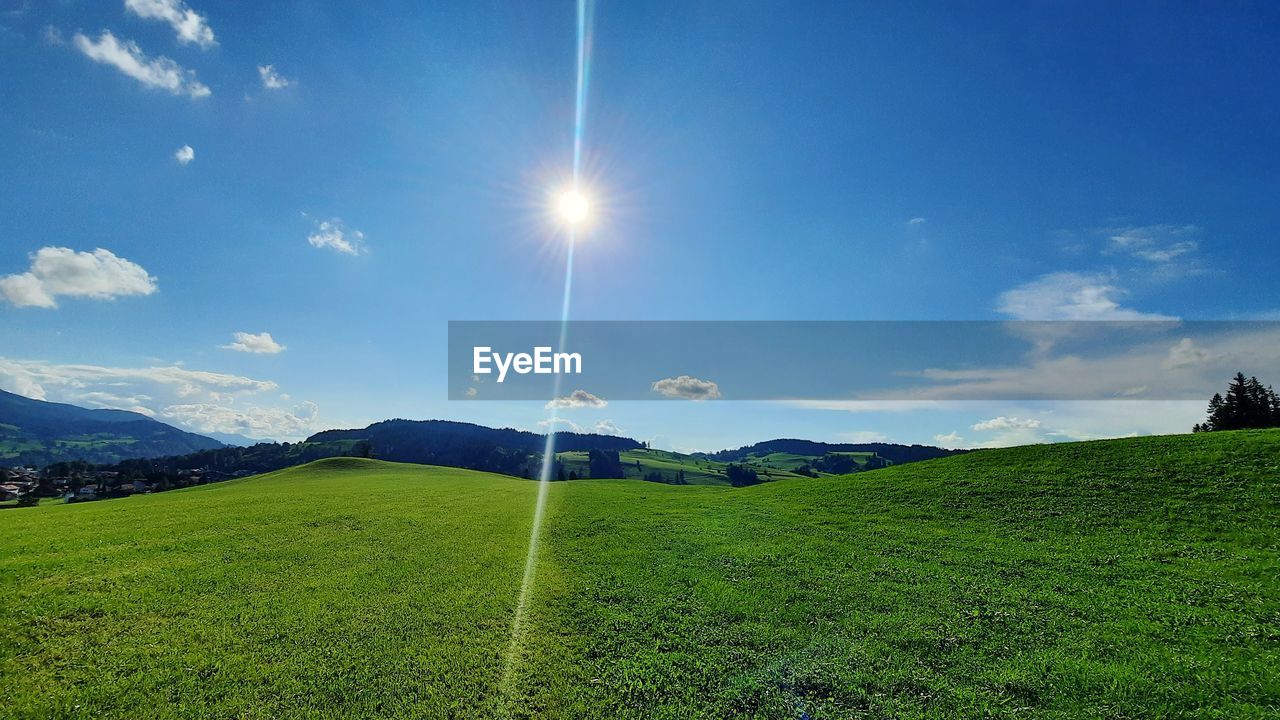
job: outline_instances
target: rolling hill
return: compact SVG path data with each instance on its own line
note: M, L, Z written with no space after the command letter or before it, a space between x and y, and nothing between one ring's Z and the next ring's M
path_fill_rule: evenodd
M106 409L88 409L68 404L44 402L0 390L0 465L45 465L59 461L82 460L92 463L113 463L125 458L148 458L182 454L223 447L223 443L207 437L183 431L135 412Z
M619 452L621 472L607 479L647 479L658 477L660 482L676 484L677 478L683 478L683 484L696 485L730 485L726 470L728 463L710 460L702 456L645 448ZM557 458L567 477L591 478L588 453L584 451L557 452ZM757 470L762 481L803 477L792 471L796 468L786 468L750 461L744 464Z
M984 451L838 477L789 479L740 489L602 480L549 484L538 569L528 600L526 630L513 647L509 636L539 484L505 476L350 458L330 459L258 477L128 499L0 511L0 717L200 718L205 717L872 718L1266 717L1280 709L1280 430L1118 440Z

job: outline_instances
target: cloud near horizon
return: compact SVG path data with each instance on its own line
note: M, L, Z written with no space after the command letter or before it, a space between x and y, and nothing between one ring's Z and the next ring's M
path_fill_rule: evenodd
M580 425L566 418L549 418L538 421L537 426L543 432L558 432L589 433L614 436L622 436L624 432L614 421L607 419L601 420L593 425L587 426Z
M100 247L92 252L79 252L63 247L43 247L29 256L33 262L27 272L0 277L0 295L17 307L57 308L57 297L82 297L97 300L112 300L118 297L153 294L157 289L156 278L152 277L142 267Z
M1041 421L1033 418L1023 419L1012 417L1000 416L987 420L981 421L972 425L971 429L978 432L996 430L1023 429L1035 429L1041 427Z
M134 41L119 41L109 30L103 30L98 39L92 40L82 33L76 33L73 38L74 46L87 57L96 62L114 67L122 73L138 81L147 87L165 90L174 95L186 95L192 98L201 98L211 96L211 90L197 80L195 72L184 68L172 60L164 56L149 58Z

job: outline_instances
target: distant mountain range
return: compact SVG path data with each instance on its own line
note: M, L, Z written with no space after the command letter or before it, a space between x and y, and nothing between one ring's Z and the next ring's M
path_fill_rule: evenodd
M97 464L111 464L127 458L151 458L183 454L224 447L223 443L208 437L184 431L135 412L109 409L89 409L67 404L40 401L0 390L0 464L42 466L62 461L79 460Z

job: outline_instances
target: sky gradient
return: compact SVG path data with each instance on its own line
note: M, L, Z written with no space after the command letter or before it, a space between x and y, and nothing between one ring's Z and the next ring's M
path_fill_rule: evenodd
M0 0L0 343L0 388L81 405L137 409L190 430L286 439L392 417L453 419L539 430L543 404L446 401L447 320L545 320L559 317L566 237L549 210L572 169L576 38L573 2L468 4L123 0L47 3ZM1280 126L1280 13L1272 4L930 4L627 2L596 5L583 162L594 218L576 248L573 317L605 320L722 320L1275 319L1278 315ZM976 404L876 407L831 403L622 402L561 412L565 421L683 449L715 450L779 436L975 445L1189 430L1203 403ZM1240 368L1272 383L1268 367Z

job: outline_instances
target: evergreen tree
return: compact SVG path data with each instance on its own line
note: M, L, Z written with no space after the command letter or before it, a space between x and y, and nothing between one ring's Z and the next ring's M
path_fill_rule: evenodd
M1230 383L1225 396L1215 393L1208 404L1205 422L1194 425L1193 432L1203 432L1238 429L1275 427L1280 425L1280 399L1270 386L1265 386L1255 377L1247 378L1239 371Z

